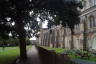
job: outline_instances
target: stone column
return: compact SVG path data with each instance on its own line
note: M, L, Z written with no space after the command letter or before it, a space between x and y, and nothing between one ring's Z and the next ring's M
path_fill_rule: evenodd
M56 36L57 34L56 39L56 46L58 49L59 45L59 41L58 39L59 37L59 33L57 29L57 33Z
M44 34L43 32L42 44L44 47Z
M41 33L40 36L41 34L40 40L41 40L40 44L42 47L43 43L42 45L43 41L43 35L41 31Z
M52 47L52 29L50 32L50 47Z
M48 40L48 46L50 46L50 32L48 30L48 37L49 35Z
M87 30L88 30L87 23L88 18L85 16L84 25L84 32L83 36L84 36L83 46L83 50L88 50L87 44L88 46L88 40L87 39L88 35Z
M65 48L65 33L66 31L65 30L67 29L63 28L63 36L62 34L63 38L63 48Z
M48 43L49 39L49 32L47 32L47 47L49 43L49 41Z
M45 45L45 38L46 36L44 32L44 34L44 47Z
M55 47L55 38L54 29L52 32L52 47Z
M47 33L45 33L45 46L47 46Z
M54 35L54 43L55 41L54 45L55 43L54 47L56 47L57 41L56 43L57 39L57 30L55 28Z

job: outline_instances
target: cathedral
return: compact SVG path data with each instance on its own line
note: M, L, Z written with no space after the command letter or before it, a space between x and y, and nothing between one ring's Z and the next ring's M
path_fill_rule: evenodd
M73 43L72 43L74 47L74 49L83 49L84 47L84 46L90 51L96 52L96 0L85 0L81 3L83 3L83 10L82 8L81 13L79 17L80 17L80 22L77 26L76 24L75 27L74 32L75 32L73 36L72 34L73 38ZM43 46L47 46L61 48L66 48L70 49L71 47L71 30L67 27L62 27L62 25L57 25L59 26L56 26L50 29L41 29L40 36L38 39L39 43L38 44Z

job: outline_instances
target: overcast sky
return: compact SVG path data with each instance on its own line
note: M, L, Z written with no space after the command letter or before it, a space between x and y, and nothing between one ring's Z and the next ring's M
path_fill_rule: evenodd
M47 24L48 24L47 20L43 22L42 27L43 28L47 28ZM36 37L32 37L32 38L29 39L31 40L36 40Z
M43 22L42 27L43 28L48 28L47 25L48 24L47 20Z

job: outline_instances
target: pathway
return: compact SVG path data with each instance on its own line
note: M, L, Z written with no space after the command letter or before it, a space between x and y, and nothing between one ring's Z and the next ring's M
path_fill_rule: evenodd
M71 64L73 63L69 60L71 59L65 59L61 56L56 54L55 52L49 51L45 49L40 47L32 46L33 47L29 50L27 54L28 58L26 61L21 61L17 60L16 63L17 64ZM67 57L66 56L66 58L67 58Z
M19 62L19 63L18 62L17 60L17 64L37 64L41 64L40 58L38 52L37 48L35 46L31 46L33 47L28 51L27 56L28 54L28 58L27 61L23 62Z
M96 64L96 62L93 62L81 59L73 59L72 61L76 62L74 63L83 64Z

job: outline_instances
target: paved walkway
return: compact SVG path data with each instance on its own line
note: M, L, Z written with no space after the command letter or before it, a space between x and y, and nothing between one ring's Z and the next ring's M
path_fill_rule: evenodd
M55 52L51 51L49 51L40 47L32 46L32 47L28 52L27 54L28 58L26 61L21 61L17 60L16 63L17 64L71 64L73 63L69 60L71 59L65 59L65 58L61 56L56 54ZM66 58L67 58L67 57L66 56Z
M73 59L75 60L71 60L78 64L96 64L96 62L86 61L88 60L77 59Z
M27 61L23 62L20 62L18 63L18 61L17 59L17 64L35 64L41 64L40 58L37 48L35 46L31 46L33 47L28 51L27 55L28 57Z

